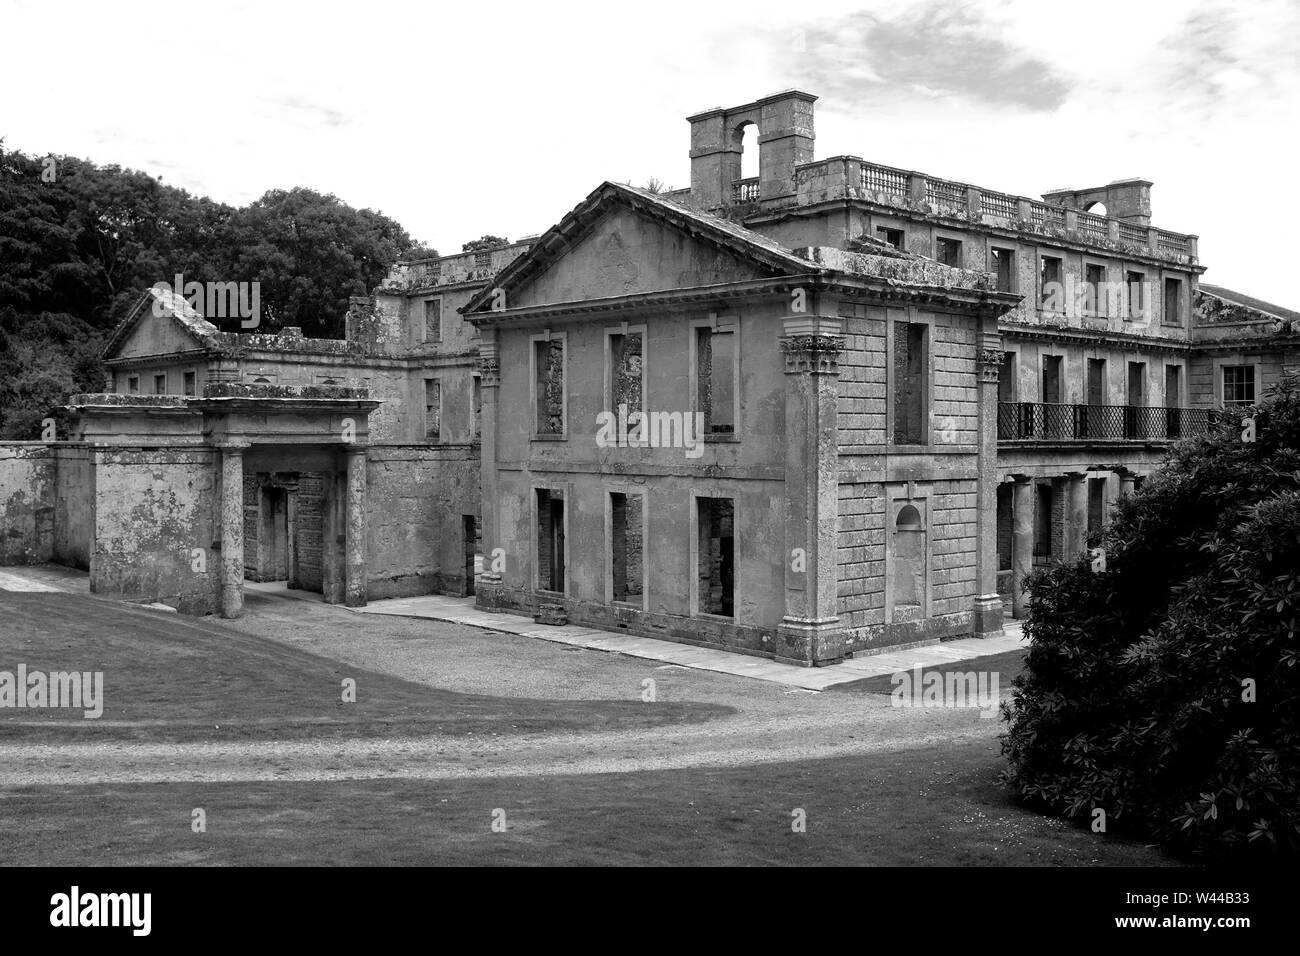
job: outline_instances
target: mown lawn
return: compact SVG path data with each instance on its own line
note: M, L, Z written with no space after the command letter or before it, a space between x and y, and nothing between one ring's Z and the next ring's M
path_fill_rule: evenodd
M0 592L0 670L16 673L20 662L32 671L103 671L104 705L100 719L85 719L80 710L0 708L0 741L65 743L122 740L183 742L242 739L327 739L362 736L458 735L496 733L503 735L551 731L619 730L705 720L730 713L732 708L711 704L666 701L648 708L639 700L553 701L459 694L356 668L311 653L253 637L211 621L140 609L73 594ZM356 702L343 701L343 679L356 681Z
M307 783L244 782L240 783L16 788L0 791L0 864L405 865L525 864L730 865L1174 865L1178 862L1153 849L1030 812L1013 804L998 783L997 741L987 740L904 752L734 768L446 781L381 780ZM207 833L191 832L193 809L205 810ZM806 833L792 830L796 809L804 811ZM504 812L505 832L492 832L496 810Z

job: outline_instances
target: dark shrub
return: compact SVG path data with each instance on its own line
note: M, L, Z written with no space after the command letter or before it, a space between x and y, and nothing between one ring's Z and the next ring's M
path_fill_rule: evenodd
M1181 442L1164 468L1129 498L1120 499L1100 544L1105 552L1105 570L1094 574L1087 559L1032 574L1025 631L1032 639L1025 670L1017 680L1002 749L1011 762L1005 780L1025 800L1075 819L1091 820L1094 807L1106 811L1108 826L1146 835L1175 848L1221 857L1300 853L1300 465L1300 376L1286 377L1255 409L1218 418L1208 436ZM1243 441L1241 418L1254 414L1257 440ZM1255 702L1244 700L1253 684Z

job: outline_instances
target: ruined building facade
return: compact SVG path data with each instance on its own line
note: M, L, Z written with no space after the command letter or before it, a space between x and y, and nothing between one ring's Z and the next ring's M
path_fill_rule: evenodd
M571 621L817 665L880 647L997 630L1023 607L1020 583L1034 565L1079 554L1113 502L1157 468L1170 442L1204 428L1212 407L1250 404L1286 369L1300 364L1300 315L1202 282L1196 239L1151 225L1151 182L1132 180L1026 198L846 156L814 159L814 96L791 91L690 117L691 188L664 196L605 182L543 236L499 249L399 264L373 296L353 300L343 341L221 332L179 301L149 293L109 342L110 391L71 399L74 426L56 442L0 445L1 561L55 560L88 568L97 592L235 615L245 579L285 580L343 603L429 592L471 595L485 608L528 614L540 604L562 604ZM759 177L741 178L744 132L758 129Z

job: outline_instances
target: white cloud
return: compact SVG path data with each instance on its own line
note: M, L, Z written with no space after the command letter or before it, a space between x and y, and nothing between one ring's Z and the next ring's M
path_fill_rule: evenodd
M170 183L229 202L245 204L269 189L301 185L335 193L351 204L379 209L446 253L486 232L516 237L545 229L604 179L689 183L687 115L710 106L738 103L805 81L811 65L840 64L833 89L819 89L817 155L848 153L1028 195L1062 184L1082 186L1139 174L1153 180L1156 224L1201 235L1207 279L1295 307L1289 276L1300 71L1292 55L1300 36L1296 7L1285 0L1203 3L1191 9L1109 0L1066 6L1023 0L945 5L956 42L930 45L952 59L959 84L929 64L890 64L888 56L857 54L867 18L892 25L901 48L924 61L927 1L710 4L674 0L635 6L598 2L415 4L381 1L300 5L208 3L200 7L160 2L37 4L0 1L7 43L0 69L5 144L35 154L68 153L159 173ZM962 51L975 51L1014 83L1040 88L998 90L995 77L972 76ZM1060 80L1059 96L1044 96L1043 76ZM890 82L901 68L917 68L910 84Z

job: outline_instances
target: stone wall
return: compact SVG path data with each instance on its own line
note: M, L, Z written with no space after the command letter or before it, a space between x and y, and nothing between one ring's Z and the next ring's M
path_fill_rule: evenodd
M162 602L190 614L210 613L218 607L219 553L213 549L215 506L219 500L214 453L207 449L162 448L158 449L122 449L96 452L94 545L90 563L92 592L113 599ZM196 569L196 550L202 554L201 570Z
M35 443L0 443L0 565L38 564L52 560L55 544L55 507L56 462L53 446Z

